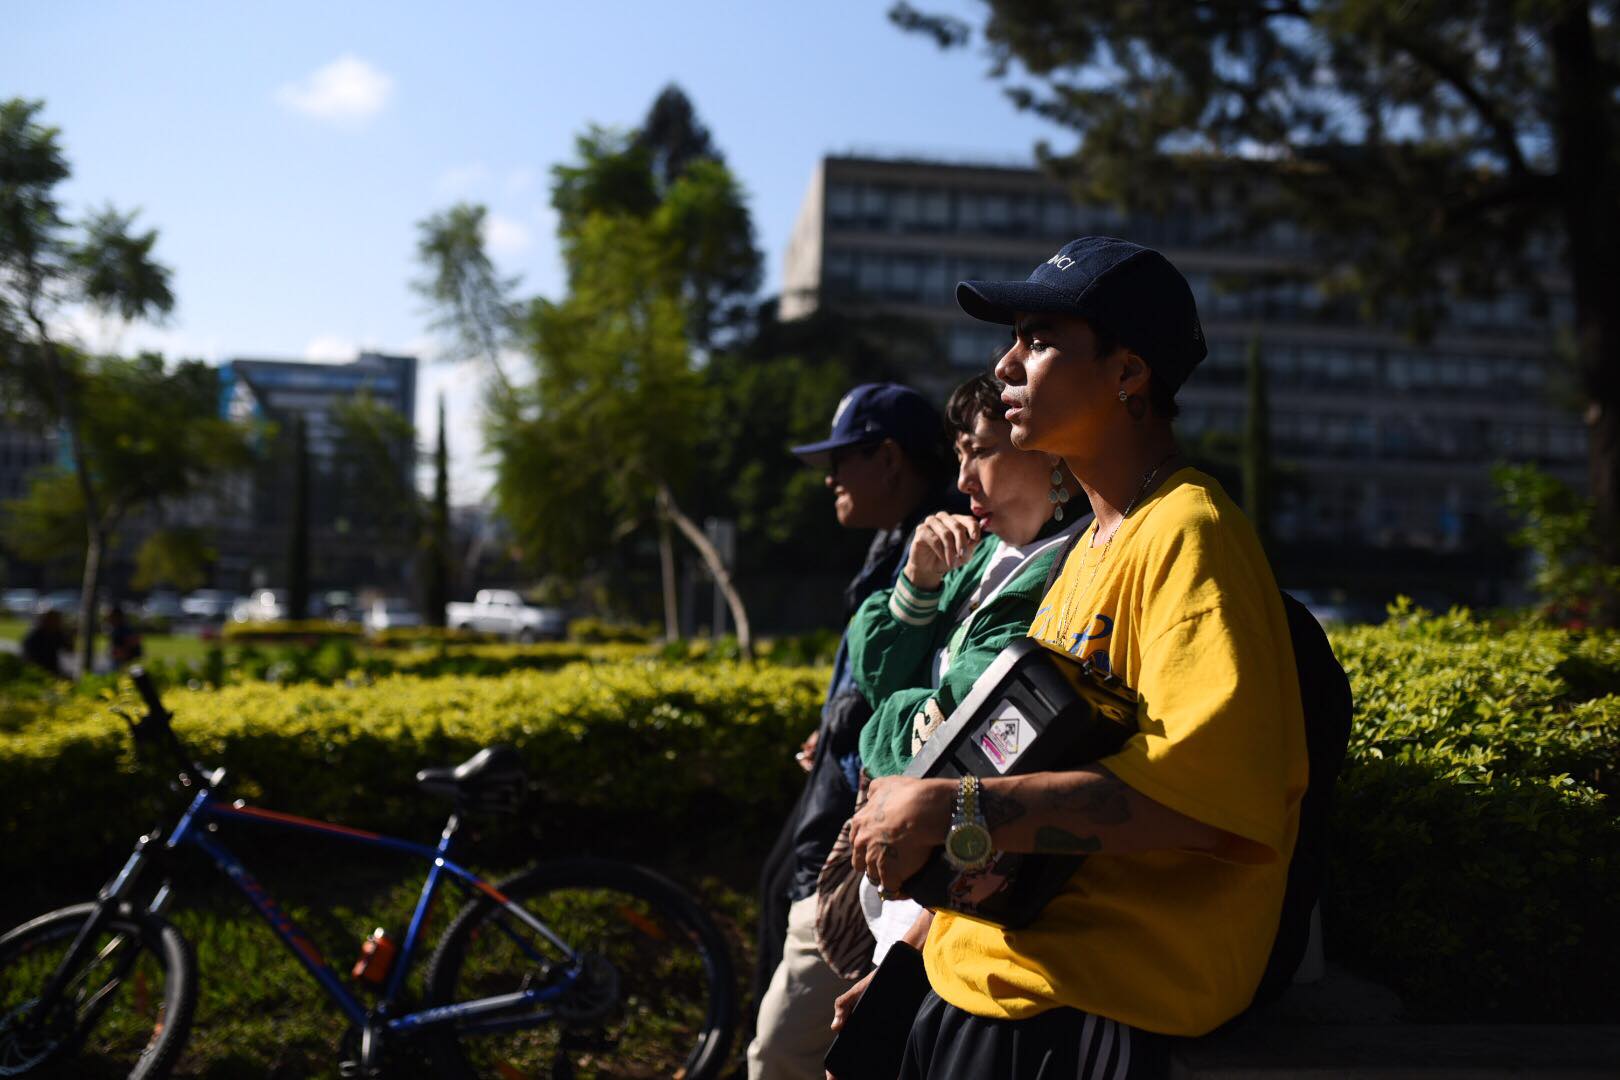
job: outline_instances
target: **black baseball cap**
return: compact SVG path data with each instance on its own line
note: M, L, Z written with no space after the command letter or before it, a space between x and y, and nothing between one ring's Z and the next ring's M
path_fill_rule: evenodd
M1146 359L1156 379L1175 390L1208 353L1192 292L1184 276L1159 252L1115 237L1089 236L1071 241L1022 281L962 281L957 284L956 300L966 314L983 321L1013 326L1018 312L1062 314L1084 318L1114 334L1121 344Z
M852 446L874 444L890 438L911 454L922 453L942 438L942 421L938 414L918 392L906 386L890 383L859 384L843 396L834 414L829 437L823 441L790 448L792 452L814 468L827 467L832 451Z

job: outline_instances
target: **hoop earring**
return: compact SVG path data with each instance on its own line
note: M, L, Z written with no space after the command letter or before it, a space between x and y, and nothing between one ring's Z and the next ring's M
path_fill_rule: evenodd
M1049 502L1053 504L1053 520L1060 522L1065 518L1064 506L1071 499L1071 494L1064 485L1063 469L1061 461L1054 467L1050 476L1050 480L1052 487L1048 494Z
M1120 389L1118 396L1120 403L1127 403L1129 399L1129 396L1126 390Z

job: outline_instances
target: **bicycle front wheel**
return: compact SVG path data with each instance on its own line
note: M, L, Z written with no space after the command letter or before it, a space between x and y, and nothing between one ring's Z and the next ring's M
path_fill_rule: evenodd
M0 1077L69 1076L77 1078L127 1077L131 1080L156 1080L169 1074L187 1039L195 1003L194 964L189 946L177 930L162 921L125 912L111 913L79 958L61 993L41 1007L40 995L95 910L95 904L81 904L45 914L0 936Z
M634 865L583 859L544 864L497 885L498 891L540 922L581 957L585 973L570 982L562 951L504 905L484 896L470 903L449 927L434 956L428 976L428 998L433 1006L463 1003L538 988L558 988L556 999L507 1015L450 1025L432 1047L441 1075L463 1078L550 1075L698 1080L717 1076L729 1048L737 1010L730 953L718 927L696 902L669 880Z

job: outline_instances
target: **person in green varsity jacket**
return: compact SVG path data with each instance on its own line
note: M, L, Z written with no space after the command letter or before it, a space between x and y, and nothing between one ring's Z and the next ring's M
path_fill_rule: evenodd
M874 592L859 608L846 633L853 678L875 711L861 731L860 754L864 771L872 778L899 774L1004 647L1027 634L1043 594L1049 569L1073 532L1089 521L1083 497L1072 501L1077 485L1053 455L1014 448L1000 398L1001 384L987 373L958 386L946 406L946 425L959 459L958 488L970 498L971 516L938 513L924 519L913 535L909 556L894 588ZM869 882L861 883L862 906L876 944L872 962L880 963L889 946L910 928L920 909L911 901L883 901Z
M860 607L846 630L853 678L875 711L860 735L861 763L870 777L898 774L1004 647L1028 633L1052 562L1072 532L1089 520L1083 498L1071 503L1076 483L1052 456L1013 447L997 380L982 374L955 389L946 408L946 424L959 456L959 489L970 498L971 515L936 514L924 519L914 535L908 559L894 588L875 591Z

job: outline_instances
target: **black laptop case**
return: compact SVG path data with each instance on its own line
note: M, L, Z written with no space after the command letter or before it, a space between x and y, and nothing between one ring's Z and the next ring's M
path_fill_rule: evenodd
M1076 768L1117 752L1137 729L1137 697L1117 677L1026 637L1006 647L976 681L966 696L914 758L904 775L925 778L993 777ZM905 883L905 893L926 907L947 910L1004 927L1017 928L1031 923L1085 859L1083 855L998 854L990 866L977 872L957 873L937 848L924 868Z

